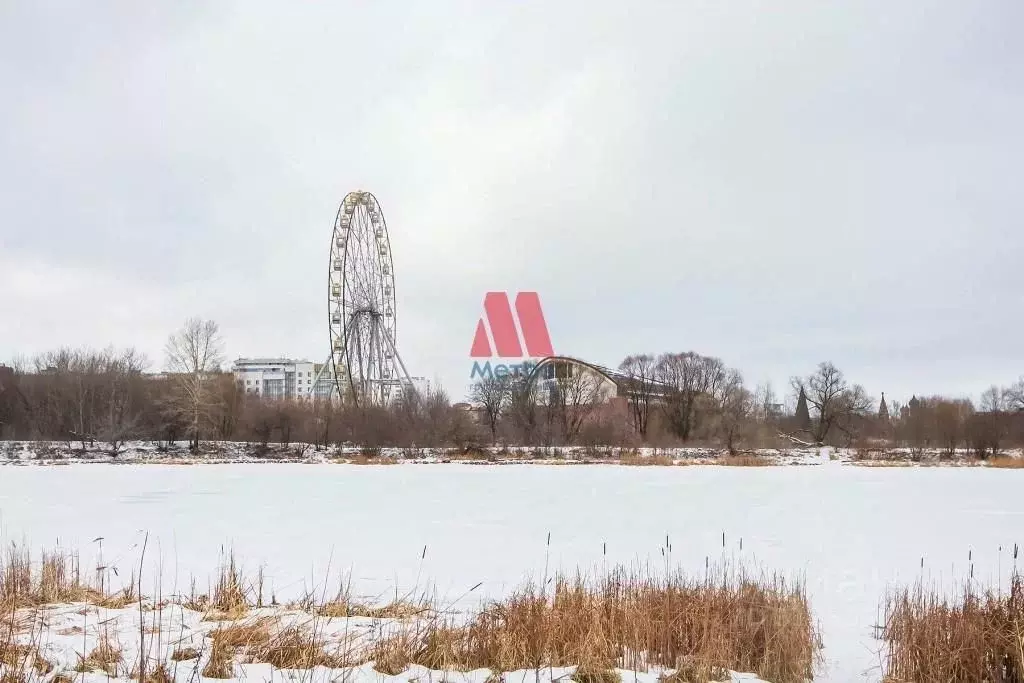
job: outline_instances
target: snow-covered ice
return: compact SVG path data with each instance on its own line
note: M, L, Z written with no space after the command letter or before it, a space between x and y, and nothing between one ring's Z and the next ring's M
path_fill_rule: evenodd
M822 625L825 663L816 679L830 681L880 680L880 643L872 637L886 587L923 578L947 587L973 572L975 580L992 586L1007 580L1013 568L1013 546L1024 542L1024 471L981 468L741 467L568 467L467 465L374 467L322 464L164 466L160 465L13 467L0 468L0 528L4 542L25 539L38 549L61 546L80 550L87 567L102 545L104 561L120 567L123 578L139 563L142 540L148 531L145 575L151 591L156 574L162 573L163 593L187 592L189 577L211 578L224 548L232 547L249 571L265 565L266 589L282 601L315 587L334 591L342 575L350 577L355 595L381 598L431 588L455 606L473 607L483 596L496 596L545 571L636 562L664 563L661 550L669 537L673 563L695 573L723 558L805 576L812 608Z

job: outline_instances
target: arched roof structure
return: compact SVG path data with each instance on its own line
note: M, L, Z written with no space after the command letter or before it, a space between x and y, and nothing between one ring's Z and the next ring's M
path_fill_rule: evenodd
M528 383L533 384L539 376L543 368L561 363L585 368L592 371L608 380L616 383L617 385L630 379L627 375L609 368L588 362L578 358L568 356L556 355L543 358L535 365L527 379Z
M646 389L642 385L643 381L628 374L574 357L561 355L553 355L541 359L534 367L527 378L527 384L533 385L546 367L562 363L586 369L615 384L617 395L627 397L633 394L645 395L651 400L659 400L672 391L673 387L648 377Z

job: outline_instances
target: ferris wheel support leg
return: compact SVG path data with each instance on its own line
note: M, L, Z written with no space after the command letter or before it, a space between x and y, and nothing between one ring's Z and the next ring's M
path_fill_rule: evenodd
M327 358L319 370L314 377L313 382L308 391L309 394L316 398L320 395L317 392L321 378L330 365L333 363L333 353L327 357ZM327 394L327 399L330 400L335 392L336 387L336 383L332 382L331 391Z
M385 341L393 356L401 372L402 378L409 389L414 389L411 379L408 372L394 343L389 334L385 333L380 336L384 337Z

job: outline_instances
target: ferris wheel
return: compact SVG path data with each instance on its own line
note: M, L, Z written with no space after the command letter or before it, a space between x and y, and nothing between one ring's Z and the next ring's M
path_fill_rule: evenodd
M396 301L392 254L385 221L376 198L370 192L356 191L346 195L336 215L331 244L328 299L331 352L328 362L337 396L361 405L384 405L401 396L401 391L411 387L411 381L396 348Z

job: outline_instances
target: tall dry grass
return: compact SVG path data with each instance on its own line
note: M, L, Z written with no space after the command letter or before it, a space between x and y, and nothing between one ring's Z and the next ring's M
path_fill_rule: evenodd
M891 681L913 681L917 683L1024 683L1024 578L1015 574L1008 592L981 591L968 581L955 601L919 585L891 593L887 599L883 637L888 646L887 675Z
M1019 469L1024 468L1024 457L1004 456L996 456L998 457L990 458L987 462L989 467L1008 469Z
M246 586L241 568L236 561L234 552L230 552L226 560L221 565L218 576L209 605L212 612L211 616L228 619L237 618L244 615L251 603L250 598L251 588Z
M706 678L723 669L752 671L776 683L802 683L812 676L820 644L803 587L776 575L753 577L727 570L705 579L692 579L678 573L663 577L619 567L600 578L557 576L550 590L529 584L503 601L488 603L465 624L439 618L400 632L377 643L370 657L382 673L395 673L411 663L439 669L512 671L557 666L579 666L583 671L602 672L615 667L645 671L652 665L684 670Z
M619 464L626 466L672 466L676 464L675 459L671 456L660 454L654 454L645 456L634 452L624 452L619 459Z
M232 678L237 661L266 662L279 669L338 668L372 661L380 673L399 673L413 663L436 669L490 669L497 672L558 666L577 666L576 683L608 683L611 668L644 670L656 666L676 670L675 681L711 680L727 669L751 671L774 683L803 682L812 675L820 644L803 585L776 575L750 575L726 568L699 578L617 567L599 576L559 575L540 584L527 584L506 599L483 604L475 613L453 617L427 595L396 597L378 606L353 600L344 587L332 598L309 595L296 622L281 624L290 609L279 612L249 612L260 603L254 582L248 581L233 554L221 563L209 598L194 595L186 603L195 603L214 624L198 648L174 648L171 663L206 658L201 674L208 678ZM39 678L36 668L44 663L37 650L14 637L15 612L53 602L125 600L127 591L108 597L82 580L75 556L50 552L35 566L26 550L12 549L0 570L0 601L11 616L7 648L0 636L0 662L17 663L24 676L3 683L28 683ZM124 662L121 645L104 637L98 647L80 654L77 671L133 675L147 683L167 683L168 661ZM337 624L327 627L328 619L363 616L384 622L376 640L345 643L341 652L326 647L337 647ZM140 653L146 635L140 621ZM131 592L143 614L142 598Z
M313 606L312 611L319 616L330 618L364 617L374 619L405 619L412 618L426 614L432 610L432 606L424 596L415 601L409 598L399 598L380 605L376 605L361 601L356 601L345 595L340 595L332 600L323 604Z
M37 630L33 628L26 643L17 637L19 625L13 610L3 615L0 637L0 663L3 672L0 678L4 683L26 683L44 678L53 671L53 664L44 657L38 646L41 634L42 623Z
M101 671L110 677L117 677L119 673L119 668L123 661L122 648L105 637L100 644L86 655L79 655L79 663L75 670L80 673L87 673L95 671Z
M201 673L203 677L215 679L227 679L232 678L234 674L233 659L235 653L232 648L213 638L210 649L210 655Z
M309 629L293 626L281 630L260 648L253 652L251 661L268 663L277 669L292 670L312 669L316 667L339 668L352 665L354 661L340 655L328 654L325 649L322 635L315 625Z
M279 669L300 670L318 667L337 668L354 665L363 662L358 657L327 653L325 648L326 642L322 626L316 616L310 623L302 625L294 623L282 626L280 618L267 616L258 616L218 627L209 634L210 657L203 675L212 678L230 677L233 662L237 656L250 663L268 663ZM199 657L199 652L192 650L175 653L175 658L183 660Z
M78 555L60 549L42 553L38 566L33 564L30 549L24 545L13 544L7 548L6 556L0 557L0 606L4 609L30 607L55 603L88 602L98 604L106 604L119 598L120 594L106 595L82 576Z
M773 460L763 456L751 454L738 454L734 455L725 455L714 460L712 464L724 466L749 467L760 467L775 466L777 463Z

